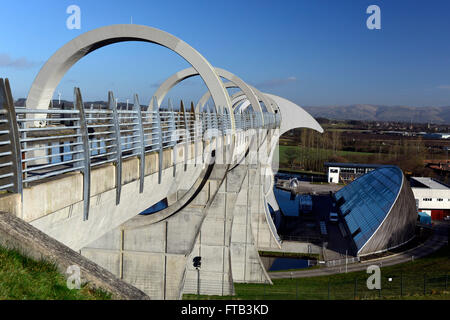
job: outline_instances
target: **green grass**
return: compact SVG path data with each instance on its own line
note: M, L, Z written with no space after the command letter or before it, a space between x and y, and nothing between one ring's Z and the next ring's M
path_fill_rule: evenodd
M323 148L315 149L298 146L284 145L279 145L279 164L280 168L289 168L290 166L289 159L290 155L295 155L295 162L297 166L300 162L307 166L315 165L319 168L323 168L323 162L328 161L335 156L339 157L347 162L356 162L365 163L375 156L375 153L337 150L334 156L332 149L321 149Z
M298 169L294 169L287 167L282 167L280 163L280 169L279 167L278 172L283 173L292 173L307 174L312 175L310 174L317 175L327 176L327 174L322 172L314 171L302 170Z
M85 285L80 290L75 289L71 290L67 288L66 280L62 274L60 274L54 264L46 261L36 261L26 257L14 250L10 250L0 247L0 300L98 300L111 299L110 294L98 289L92 289Z
M450 246L446 246L427 257L413 261L392 266L381 268L382 290L368 290L366 284L367 279L369 275L364 271L337 274L333 275L305 278L283 279L273 279L273 286L258 284L235 284L236 295L231 297L185 295L184 299L248 299L252 300L271 299L275 300L304 299L318 300L327 299L337 299L341 300L356 299L450 299L450 284L447 277L450 273ZM424 292L424 276L426 277L425 296ZM387 280L392 277L392 281Z
M330 155L334 152L330 149L326 149L318 148L320 149L302 147L298 146L284 145L279 145L280 156L280 160L285 158L283 157L284 153L288 151L292 151L301 149L302 150L307 154L308 154L312 155L318 152L323 152L321 153L328 155ZM337 150L336 153L340 156L370 156L374 154L369 152L349 151Z

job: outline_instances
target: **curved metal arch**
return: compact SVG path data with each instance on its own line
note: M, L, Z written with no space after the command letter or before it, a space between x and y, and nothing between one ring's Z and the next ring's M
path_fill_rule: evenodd
M275 101L264 93L261 92L257 89L253 87L252 88L256 93L258 97L264 104L269 112L275 113L276 111L277 109L279 113L279 108ZM245 99L245 94L241 91L239 91L231 96L232 106L234 110L234 105L240 101Z
M200 99L197 104L196 107L196 111L198 112L203 109L205 105L211 96L210 92L208 90ZM237 85L232 82L228 82L224 84L224 85L226 89L231 88L239 88ZM248 99L246 95L241 91L238 91L241 93L242 97L242 99ZM232 103L231 104L233 111L234 109L234 104L232 98L231 99Z
M66 73L75 63L88 54L102 47L115 43L127 41L138 41L154 43L165 47L175 52L192 65L192 68L204 81L211 93L215 104L219 106L231 109L231 102L228 94L221 80L209 62L198 52L192 47L180 39L164 31L154 28L142 25L126 24L118 24L103 27L92 30L85 33L72 40L59 49L45 64L39 72L32 85L27 98L26 104L27 108L47 109L52 98L54 91L61 80Z
M198 72L193 68L187 68L176 73L164 81L156 91L154 95L157 100L159 106L167 94L173 87L182 81L191 77L198 75ZM259 112L262 112L262 109L257 98L255 93L252 88L248 85L241 79L235 75L228 71L220 68L214 68L216 72L217 76L222 77L228 80L233 83L240 88L255 107ZM234 123L233 111L231 107L231 99L228 105L229 114L232 118L232 123ZM222 105L218 105L214 99L216 109ZM222 81L222 86L225 88Z
M282 119L280 127L280 136L286 132L292 129L300 127L309 128L319 132L319 133L323 133L323 129L317 121L307 112L302 108L296 104L284 98L271 94L265 93L265 95L275 101L280 111Z
M270 99L257 89L250 85L248 85L256 94L258 100L263 102L268 112L274 113L274 106L277 104L272 100ZM197 110L201 110L204 106L210 97L210 93L208 90L201 98L198 103L196 107ZM246 98L246 94L241 91L239 91L239 92L231 96L232 106L233 110L235 104L234 99L237 97L243 97L239 100L242 100ZM232 82L228 82L224 84L225 88L240 88ZM236 103L238 102L237 100Z
M245 99L240 99L235 102L232 102L232 105L234 109L235 114L237 112L243 113L250 105L250 103L248 99L244 98Z
M258 97L264 104L268 112L274 113L274 110L272 104L269 100L266 95L254 87L252 86L250 86L256 94Z
M231 97L232 107L234 111L234 112L241 111L242 113L242 106L245 102L246 104L245 108L249 106L250 104L249 100L246 98L245 94L241 91L237 93L238 95L237 97L235 96L236 94Z

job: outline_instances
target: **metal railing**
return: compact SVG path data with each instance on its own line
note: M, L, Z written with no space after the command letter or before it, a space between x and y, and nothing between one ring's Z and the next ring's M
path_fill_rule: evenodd
M22 193L22 188L49 178L72 172L81 172L83 176L84 219L88 219L90 187L90 168L110 163L115 164L117 186L116 203L120 203L122 160L138 156L140 165L140 192L144 191L145 155L151 152L159 153L158 180L161 184L163 149L173 148L173 165L175 174L177 159L176 147L184 147L184 171L188 161L189 145L193 142L195 150L195 162L197 157L198 143L215 137L233 134L230 115L225 111L211 112L208 107L206 112L194 112L193 102L187 111L182 100L179 110L175 110L170 100L166 110L157 105L154 97L148 107L140 105L138 95L134 96L134 103L131 108L118 108L112 92L109 92L107 105L96 105L84 106L79 88L74 89L74 107L69 109L54 106L50 109L33 109L14 107L8 80L0 79L0 189L16 193ZM280 120L279 115L270 113L248 113L234 113L234 126L236 131L246 131L250 129L271 129L279 127Z
M342 266L349 264L359 263L360 261L360 257L348 257L346 258L339 259L333 260L329 260L325 263L327 267Z

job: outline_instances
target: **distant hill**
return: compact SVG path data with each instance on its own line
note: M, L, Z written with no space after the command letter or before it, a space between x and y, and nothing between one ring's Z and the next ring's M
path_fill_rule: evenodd
M304 106L303 108L314 117L320 117L338 120L357 120L380 121L410 122L419 123L450 124L450 106L438 107L423 107L401 106L384 106L361 104L355 104L357 105L341 106Z

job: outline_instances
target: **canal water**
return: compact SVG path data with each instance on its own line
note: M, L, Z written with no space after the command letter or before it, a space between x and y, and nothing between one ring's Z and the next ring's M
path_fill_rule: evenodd
M274 187L274 194L279 206L281 210L285 216L298 216L299 214L299 198L297 195L292 201L291 198L291 192L287 191Z
M316 263L314 261L305 259L295 258L273 257L261 257L261 261L262 261L264 266L267 271L277 271L293 269L301 269L306 268Z

